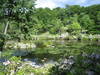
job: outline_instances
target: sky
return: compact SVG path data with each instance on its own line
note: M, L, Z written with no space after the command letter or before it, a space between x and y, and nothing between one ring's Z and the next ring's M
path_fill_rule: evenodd
M44 8L46 8L47 7L51 9L58 7L64 7L66 4L71 5L76 5L87 6L95 4L100 4L100 0L37 0L36 3L36 8L41 8L39 7Z

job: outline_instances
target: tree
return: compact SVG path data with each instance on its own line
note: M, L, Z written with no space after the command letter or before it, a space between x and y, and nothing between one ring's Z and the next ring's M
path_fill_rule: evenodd
M76 34L80 33L81 29L81 27L79 23L77 22L73 22L72 24L68 26L68 32L72 34Z
M76 34L80 33L81 29L81 27L78 21L78 15L76 14L75 13L73 17L70 17L70 22L71 22L68 26L67 25L68 29L67 31L72 34Z
M35 5L34 2L36 1L32 0L27 0L29 1L23 0L0 0L0 19L3 23L5 27L4 30L4 32L3 32L5 36L7 33L9 25L11 25L11 21L15 21L15 22L27 24L26 23L31 20L30 16L33 12L34 6Z
M97 25L100 25L100 11L98 12L96 18L97 16L97 23L96 21Z
M91 29L93 27L94 23L95 22L91 19L90 19L89 15L86 14L84 15L79 19L80 23L81 26L85 29Z
M23 22L22 21L26 22L25 21L29 20L28 17L29 19L28 14L31 13L33 11L34 3L33 5L34 1L35 0L28 0L30 1L22 0L17 0L19 1L15 0L1 0L0 3L0 8L1 12L0 13L1 15L0 16L1 20L5 23L5 28L4 32L6 35L8 27L8 26L12 20Z
M89 30L91 34L100 34L100 12L97 12L96 19L96 23L95 21L96 25L95 23L92 28Z
M61 33L61 28L63 25L60 19L54 19L56 20L52 20L50 29L49 30L50 33L54 34Z
M83 9L82 8L80 5L73 5L71 6L67 5L66 8L67 10L67 14L70 16L74 16L74 14L78 14L79 15Z

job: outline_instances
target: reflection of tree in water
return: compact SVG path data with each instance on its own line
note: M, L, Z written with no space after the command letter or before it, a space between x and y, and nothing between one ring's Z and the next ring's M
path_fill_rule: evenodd
M83 52L91 54L94 53L100 53L99 48L100 50L100 44L94 43L91 43L87 44L81 47L80 50Z
M74 75L96 75L100 74L100 70L99 72L100 68L100 54L94 54L96 53L88 54L84 55L83 53L81 54L80 54L77 56L70 56L66 58L63 59L54 66L52 67L50 71L52 73L49 75L68 75L66 74L71 75L69 74Z

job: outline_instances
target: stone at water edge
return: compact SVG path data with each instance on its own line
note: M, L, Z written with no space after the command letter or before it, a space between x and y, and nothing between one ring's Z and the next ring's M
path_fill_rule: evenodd
M32 75L36 75L33 73L29 74Z
M86 74L89 75L94 75L94 72L92 71L87 71Z
M5 66L10 64L11 62L9 60L5 62L3 62L3 66L4 64Z

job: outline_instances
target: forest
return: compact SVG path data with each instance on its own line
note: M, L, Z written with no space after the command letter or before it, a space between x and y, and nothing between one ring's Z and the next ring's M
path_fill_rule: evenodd
M68 5L66 4L64 8L58 7L52 9L45 7L47 8L36 8L35 5L36 5L35 0L0 0L0 75L99 75L100 73L100 4L96 4L88 6L72 5Z
M35 3L33 6L30 3L25 2L24 4L19 2L19 1L15 3L14 2L10 2L8 3L4 1L0 3L0 33L2 36L2 33L6 33L9 37L11 39L19 38L28 39L27 37L31 38L31 35L39 35L48 32L51 34L59 34L68 32L70 34L77 34L82 33L82 30L88 34L99 34L100 32L100 4L96 5L92 5L87 7L85 7L78 5L66 5L66 7L64 8L60 8L60 7L52 9L52 10L49 8L34 8ZM3 7L3 5L5 2L5 7ZM4 10L6 11L3 11Z

